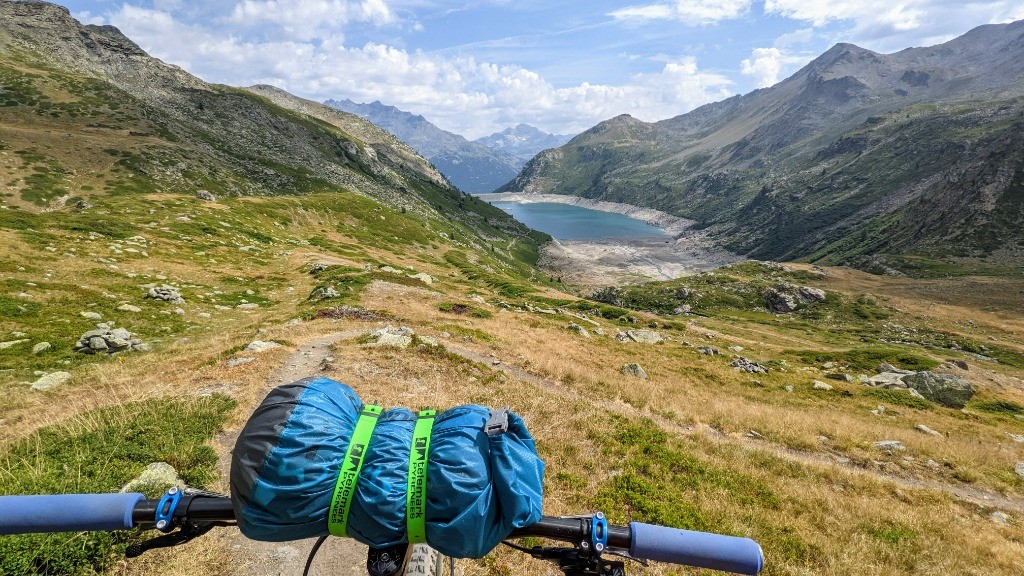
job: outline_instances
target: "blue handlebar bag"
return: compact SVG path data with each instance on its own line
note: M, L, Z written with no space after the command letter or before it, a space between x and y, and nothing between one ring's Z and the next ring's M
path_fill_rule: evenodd
M306 379L275 388L251 416L235 444L230 475L231 493L240 529L249 538L266 541L284 541L328 535L328 515L338 475L363 404L352 388L324 377ZM521 418L510 413L507 432L489 436L484 430L491 413L487 407L469 405L453 408L435 416L427 459L426 542L445 555L462 558L482 558L513 531L539 521L542 513L542 482L544 465ZM383 411L374 429L358 479L347 522L347 535L366 544L379 547L407 542L406 499L410 451L417 414L402 408Z

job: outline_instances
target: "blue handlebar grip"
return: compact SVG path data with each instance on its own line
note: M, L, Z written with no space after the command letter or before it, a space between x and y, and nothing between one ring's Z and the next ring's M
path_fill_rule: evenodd
M38 495L26 496L0 496L0 535L36 533L125 530L134 527L132 515L135 506L144 496L138 493L111 494Z
M760 546L752 539L685 530L634 522L629 524L631 532L631 546L629 551L632 556L652 560L705 568L747 575L757 575L763 567L763 556Z

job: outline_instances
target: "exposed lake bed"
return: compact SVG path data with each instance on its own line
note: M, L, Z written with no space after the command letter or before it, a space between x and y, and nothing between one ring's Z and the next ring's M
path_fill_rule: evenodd
M544 208L532 211L519 209L511 211L526 224L552 235L555 239L542 248L541 266L558 274L566 281L577 284L605 285L656 280L666 280L714 269L743 258L727 251L711 242L703 231L692 229L695 222L652 209L562 195L503 193L478 195L484 200L495 204L514 203L522 207L526 205L559 204L587 210L578 212ZM611 226L604 230L594 228L601 225L589 212L594 210L616 215L623 215L658 229L655 233L642 227L624 225L615 219L609 219ZM574 219L585 220L593 228L583 234L579 233L579 222ZM559 215L567 221L561 227L550 216Z

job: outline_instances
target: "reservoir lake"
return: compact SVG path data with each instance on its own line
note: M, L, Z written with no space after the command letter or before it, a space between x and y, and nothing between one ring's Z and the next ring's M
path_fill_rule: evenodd
M534 203L492 202L494 206L508 213L531 228L544 232L559 240L605 240L622 238L669 239L668 235L661 229L622 214L600 211L568 204L548 203L538 202ZM481 196L485 201L487 196Z

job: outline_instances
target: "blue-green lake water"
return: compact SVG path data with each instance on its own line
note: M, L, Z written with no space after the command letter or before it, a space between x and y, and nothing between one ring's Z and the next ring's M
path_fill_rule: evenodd
M492 202L494 206L508 213L531 228L544 232L559 240L603 240L621 238L667 238L664 230L621 214L594 210L573 205L554 203L538 203Z

